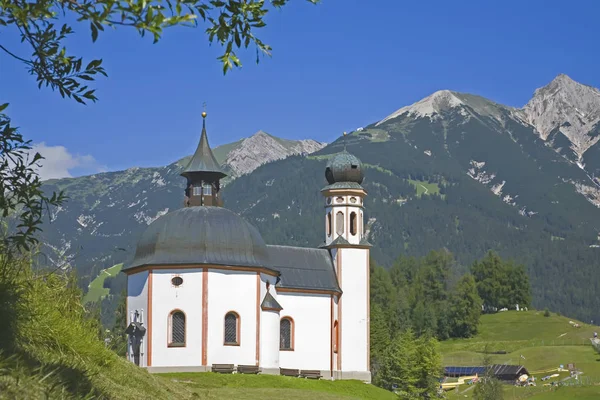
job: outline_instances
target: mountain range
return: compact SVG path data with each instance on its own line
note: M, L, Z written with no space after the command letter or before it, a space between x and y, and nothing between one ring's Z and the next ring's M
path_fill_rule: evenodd
M223 190L225 205L254 223L268 243L315 246L323 240L322 198L318 190L325 185L323 170L328 157L345 147L363 161L366 169L365 187L369 193L364 210L375 262L389 266L399 254L419 256L433 249L446 248L454 253L461 271L490 249L527 266L532 285L534 306L551 308L583 319L600 317L599 273L595 267L600 259L598 233L600 222L600 158L599 151L600 91L561 75L536 92L523 108L505 106L479 96L442 90L327 145L313 141L286 141L260 132L242 141L215 148L215 155L232 175ZM156 218L182 205L183 179L179 175L184 158L165 167L139 168L46 182L45 191L65 190L70 202L53 211L42 237L50 262L73 264L86 284L102 269L127 259L143 229Z

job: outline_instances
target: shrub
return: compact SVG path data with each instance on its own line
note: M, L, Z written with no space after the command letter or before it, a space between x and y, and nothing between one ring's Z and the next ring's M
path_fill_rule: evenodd
M549 311L547 307L544 311L544 317L550 317L551 315L550 311Z

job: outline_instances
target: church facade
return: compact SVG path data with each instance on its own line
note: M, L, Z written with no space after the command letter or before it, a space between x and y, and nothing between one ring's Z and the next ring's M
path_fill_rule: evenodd
M331 158L326 167L325 176L328 184L322 189L324 210L324 242L317 248L266 245L256 228L240 216L225 208L220 197L220 182L226 175L218 164L209 146L204 113L200 144L182 174L186 179L184 207L166 214L150 224L139 240L134 257L122 270L128 275L127 298L129 344L128 359L151 372L208 372L214 364L232 364L238 367L255 366L264 374L281 374L281 369L318 370L324 378L370 380L369 361L369 245L364 234L363 207L366 191L362 188L363 172L360 160L344 150Z

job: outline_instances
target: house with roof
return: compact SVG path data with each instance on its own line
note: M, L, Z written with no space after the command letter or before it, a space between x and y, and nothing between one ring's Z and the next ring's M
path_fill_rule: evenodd
M317 248L266 245L256 228L240 216L222 205L220 182L226 175L215 159L208 142L205 111L200 141L193 156L181 174L185 179L183 208L164 214L149 225L138 241L134 257L122 269L128 275L127 292L128 325L133 328L129 337L128 356L131 361L153 372L211 371L215 365L232 365L239 369L252 367L262 374L279 374L286 370L317 370L323 377L335 379L359 379L370 383L369 358L369 253L371 245L366 241L363 219L363 205L366 192L362 186L363 170L360 160L345 150L330 158L325 170L326 185L322 190L324 215L306 218L324 218L324 242Z

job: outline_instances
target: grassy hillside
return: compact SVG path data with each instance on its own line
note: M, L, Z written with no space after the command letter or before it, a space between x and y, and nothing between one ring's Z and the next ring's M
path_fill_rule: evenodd
M372 400L392 400L397 398L393 393L359 381L344 381L310 380L280 376L262 375L223 375L211 373L179 373L177 374L164 374L159 377L164 380L182 385L201 399L224 399L254 400L271 399L302 400L311 400L315 399L334 400L367 399Z
M574 398L593 399L600 398L600 386L595 385L600 382L600 359L590 343L590 339L599 328L552 313L550 317L545 317L542 311L510 311L496 314L482 316L479 332L475 337L468 339L443 341L440 347L443 354L443 366L474 366L481 365L486 347L488 352L506 352L506 354L491 354L491 363L523 365L537 380L537 387L522 388L509 385L505 387L506 399L569 399ZM462 385L459 389L450 391L450 398L459 395L463 398L471 398L473 391L473 385ZM573 363L582 373L578 380L569 378L569 373L556 370L561 364L566 368L569 363ZM543 384L551 381L562 382L566 386L554 388ZM558 377L542 383L541 378L558 372ZM569 322L580 324L579 329Z
M103 297L109 294L109 289L104 287L104 282L107 277L116 277L122 269L123 264L121 263L101 271L99 275L89 284L87 292L83 300L84 304L90 302L96 302L100 301Z

